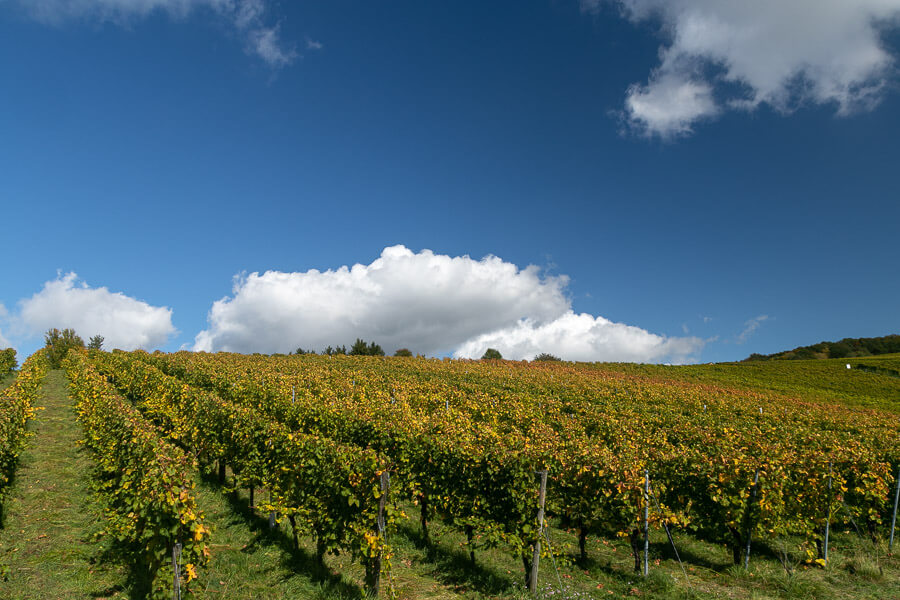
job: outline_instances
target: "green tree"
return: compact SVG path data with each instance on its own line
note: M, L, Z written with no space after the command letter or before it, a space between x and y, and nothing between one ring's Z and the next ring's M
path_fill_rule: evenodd
M547 353L539 353L532 361L561 361L560 357Z
M368 344L358 337L356 341L352 346L349 353L350 355L371 356L384 356L385 354L381 346L376 344L374 341Z
M56 328L51 328L45 335L45 341L48 352L48 358L52 368L61 368L61 362L71 348L84 348L85 346L83 339L79 337L73 329L67 328L61 331Z
M6 348L0 352L0 378L13 370L17 367L16 350L12 348Z
M395 357L412 357L413 355L411 351L406 348L402 348L397 350L394 354Z
M101 350L103 343L105 339L104 336L98 334L90 338L87 347L90 350Z
M503 358L501 354L498 350L492 348L488 348L482 357L481 356L482 360L499 360Z

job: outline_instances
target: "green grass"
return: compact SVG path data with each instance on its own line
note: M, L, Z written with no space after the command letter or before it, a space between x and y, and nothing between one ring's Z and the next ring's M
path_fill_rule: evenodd
M16 378L16 372L12 372L14 373L9 373L4 376L0 376L0 391L1 391L12 385Z
M823 402L900 412L900 378L846 367L847 363L883 365L887 368L894 364L890 357L895 355L885 355L881 362L872 362L879 357L852 359L794 360L674 366L622 363L598 363L594 368L647 377L664 382L686 382L771 393L807 401Z
M576 534L553 527L548 531L556 559L541 558L540 598L607 598L640 597L653 600L676 599L820 599L827 600L900 598L900 559L888 557L886 543L875 544L850 532L835 532L827 569L802 563L801 540L770 540L754 544L749 571L733 565L727 548L677 531L674 535L686 577L664 532L651 532L651 571L648 579L634 573L628 542L611 538L589 537L587 563L579 564ZM248 493L226 494L209 478L199 484L199 498L213 527L214 555L194 590L197 598L261 598L362 599L362 568L345 557L327 556L324 570L315 565L313 543L303 538L299 549L293 548L286 524L270 531L265 515L248 508ZM426 547L419 532L417 508L409 503L401 505L408 518L401 521L389 540L394 550L392 574L382 585L400 599L496 598L514 600L528 598L523 585L524 575L520 561L504 549L476 549L476 561L472 564L463 534L436 521L430 524L433 545ZM789 574L777 556L782 547L786 551ZM264 500L264 493L257 492L257 500Z
M8 600L58 598L125 598L126 575L121 568L104 560L102 546L91 539L99 529L100 514L89 488L92 463L86 451L77 445L81 433L68 399L65 378L61 371L50 371L43 387L39 405L44 407L29 426L33 435L21 457L15 480L5 503L5 524L0 533L0 568L6 575L0 586L0 597Z

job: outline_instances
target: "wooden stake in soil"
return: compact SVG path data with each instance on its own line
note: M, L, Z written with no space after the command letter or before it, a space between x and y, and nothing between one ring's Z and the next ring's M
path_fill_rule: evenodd
M173 577L173 600L181 600L180 575L180 568L179 564L182 547L181 543L179 542L173 546L172 553Z
M894 500L892 521L889 544L889 552L892 552L896 522L898 510L898 501L900 501L900 469L898 469L897 483L895 489L895 496Z
M643 555L643 575L646 577L649 573L649 485L649 470L645 470L644 508L643 523L644 544Z
M538 536L534 546L528 589L531 593L536 593L537 589L541 543L541 536L543 532L544 516L544 510L546 494L546 488L548 471L545 469L538 472L540 476L539 507L537 515L538 525Z
M428 520L429 516L428 511L428 499L426 495L422 494L420 497L421 515L422 538L425 545L430 545L430 540L428 528Z
M754 480L747 509L747 526L746 543L744 561L744 566L745 570L749 568L749 559L751 546L752 532L752 514L753 502L757 494L759 478L759 469L756 469L754 476Z
M380 581L382 565L382 554L380 550L377 556L367 562L365 580L367 591L371 596L378 597L380 589ZM379 502L378 514L376 522L376 532L379 538L383 539L386 526L385 519L385 510L390 478L388 470L383 470L380 478L381 494Z

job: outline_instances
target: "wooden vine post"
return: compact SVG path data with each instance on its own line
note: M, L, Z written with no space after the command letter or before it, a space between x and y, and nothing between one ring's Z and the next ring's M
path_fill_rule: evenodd
M643 576L648 576L649 572L649 492L650 488L649 475L649 470L645 470L644 501L643 530L644 540L643 547Z
M747 523L746 543L744 559L744 566L745 570L749 568L749 558L751 549L752 531L752 514L753 504L758 491L759 481L759 469L757 468L754 475L754 479L747 508L747 515L746 519Z
M528 581L528 590L533 594L537 592L537 587L541 546L541 535L543 534L544 516L544 512L548 471L544 469L538 472L540 476L539 505L537 514L538 528L538 536L534 546L530 577Z
M179 564L182 547L182 543L178 542L172 547L173 584L173 600L181 600L180 571L180 566Z
M828 558L829 537L830 531L831 509L832 496L831 491L832 491L833 479L832 475L833 463L829 461L829 471L827 483L827 489L828 491L826 500L827 504L827 511L824 541L824 554L823 558L827 566Z
M428 527L429 509L428 499L426 494L420 495L421 519L421 526L423 543L428 547L430 544L430 539Z
M366 568L365 582L368 594L373 597L378 597L380 590L380 584L383 554L383 549L379 547L378 554L367 561ZM382 470L380 477L380 485L381 495L379 499L378 512L376 523L376 532L380 540L383 540L386 527L385 516L386 501L389 488L390 476L388 470Z

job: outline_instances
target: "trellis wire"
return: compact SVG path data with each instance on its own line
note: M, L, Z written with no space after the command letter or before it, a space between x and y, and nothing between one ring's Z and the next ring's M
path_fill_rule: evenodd
M672 535L664 519L663 524L669 541L673 548L676 558L685 577L685 581L688 583L689 587L692 587L685 568L679 554ZM650 495L654 502L661 516L664 516L659 502L652 490L652 485L650 491Z
M864 536L861 531L853 517L851 512L845 501L842 500L842 508L845 510L846 514L858 536L863 540Z
M830 528L831 512L831 505L832 495L831 493L833 481L832 473L833 467L833 463L829 461L829 470L827 487L828 491L827 502L827 512L826 525L824 539L824 555L823 557L826 565L828 561L828 552Z
M898 508L898 501L900 501L900 469L898 469L897 484L896 482L894 503L892 520L889 547L889 552L893 553L892 551Z
M542 533L547 543L547 548L551 558L557 578L559 586L560 591L564 590L560 574L557 565L555 561L555 557L553 552L549 537L548 528L543 528Z

